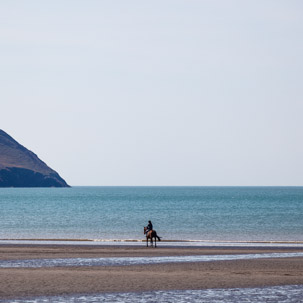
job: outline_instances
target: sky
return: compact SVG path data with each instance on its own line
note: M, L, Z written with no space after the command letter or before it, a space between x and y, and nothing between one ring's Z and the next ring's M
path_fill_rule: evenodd
M54 169L72 186L303 186L303 4L302 0L157 0L153 1L97 0L54 0L50 1L30 0L2 0L0 4L0 95L1 120L0 127Z

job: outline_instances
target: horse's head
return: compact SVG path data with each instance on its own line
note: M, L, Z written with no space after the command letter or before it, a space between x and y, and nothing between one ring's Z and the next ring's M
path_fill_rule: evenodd
M148 227L144 227L144 234L146 234L147 228Z

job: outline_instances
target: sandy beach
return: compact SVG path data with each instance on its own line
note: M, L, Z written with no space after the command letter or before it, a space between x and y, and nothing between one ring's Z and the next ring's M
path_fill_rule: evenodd
M218 288L272 286L275 285L294 285L303 284L303 258L299 257L292 258L278 258L188 263L174 263L147 265L117 266L70 267L32 268L0 268L0 299L52 295L101 293L104 292L133 292L155 290L176 290ZM47 258L96 258L119 257L174 256L232 254L244 254L282 252L302 252L303 248L263 248L199 247L169 247L147 248L143 246L93 246L85 245L81 246L73 245L0 245L0 260L38 259Z

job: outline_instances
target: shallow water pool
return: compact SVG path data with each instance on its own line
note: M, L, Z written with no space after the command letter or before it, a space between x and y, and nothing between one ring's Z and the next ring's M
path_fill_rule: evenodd
M299 252L295 253L271 253L249 254L219 255L206 255L178 256L156 257L126 257L104 258L75 258L53 259L40 259L18 260L0 260L0 268L30 268L53 267L95 266L125 266L149 264L177 263L192 262L206 262L215 261L238 260L258 259L267 258L280 258L303 257L303 252Z
M31 303L44 303L48 302L59 303L83 303L102 302L107 303L111 302L128 303L168 303L172 302L185 303L191 302L192 303L220 303L240 303L244 302L253 303L268 302L272 303L276 302L289 303L298 303L303 302L303 285L291 285L289 286L281 286L258 288L241 288L219 289L196 290L174 291L159 291L132 293L108 293L100 294L61 296L45 297L11 300L0 300L0 302Z

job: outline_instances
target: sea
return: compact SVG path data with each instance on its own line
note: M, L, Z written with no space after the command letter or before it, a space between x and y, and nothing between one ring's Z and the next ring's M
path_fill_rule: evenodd
M303 247L303 187L73 187L69 188L0 188L0 243L38 243L51 244L55 243L91 245L145 245L144 240L143 228L151 220L155 229L162 240L157 246L222 246ZM0 300L0 302L140 302L148 303L155 302L287 302L303 302L303 285L289 285L270 287L197 290L154 291L150 292L86 294L48 297L27 298L12 300ZM285 253L275 254L196 256L146 258L47 259L37 260L7 260L0 263L0 267L30 267L75 266L131 266L135 264L156 264L170 262L200 262L229 260L245 258L291 257L302 256L303 252Z
M164 243L190 243L200 245L206 244L243 243L276 243L303 244L303 187L73 187L69 188L0 188L0 240L22 240L26 239L37 240L87 240L96 242L115 243L137 243L144 240L143 227L151 220L155 229Z

